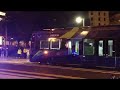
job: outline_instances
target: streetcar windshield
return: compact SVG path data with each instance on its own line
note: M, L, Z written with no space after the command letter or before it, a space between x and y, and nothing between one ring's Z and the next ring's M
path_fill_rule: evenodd
M51 41L51 49L60 49L60 40L58 39L54 40L56 41Z
M41 40L40 43L40 49L49 49L49 42L46 40Z
M61 40L57 39L54 41L42 40L40 42L40 49L60 49L60 41Z

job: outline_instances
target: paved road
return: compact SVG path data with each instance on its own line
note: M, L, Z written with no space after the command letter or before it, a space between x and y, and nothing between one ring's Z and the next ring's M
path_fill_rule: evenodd
M27 60L22 59L18 59L12 60L14 59L7 60L3 59L5 60L0 60L0 71L1 75L3 74L1 73L8 73L8 74L5 75L8 75L9 74L10 76L9 78L12 78L13 76L14 75L10 75L11 74L14 74L15 77L13 78L17 78L20 79L18 78L22 79L20 78L31 79L29 78L33 79L37 79L35 78L40 79L107 79L111 78L111 74L112 76L113 74L117 76L120 76L120 72L116 71L99 70L89 69L78 68L66 67L56 66L44 65L40 65L37 63L31 63ZM1 76L0 77L1 78L3 78L3 76Z
M29 75L16 73L5 71L7 70L3 70L1 71L0 72L0 79L55 79L57 78L47 77L41 76Z

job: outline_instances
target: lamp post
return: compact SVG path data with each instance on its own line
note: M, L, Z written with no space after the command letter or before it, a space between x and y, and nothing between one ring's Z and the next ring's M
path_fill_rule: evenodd
M115 54L115 69L117 65L117 61L116 58L117 60L116 53L116 46L117 42L116 44L117 41L115 39L115 52L114 50Z
M4 20L5 22L5 38L6 36L5 43L5 56L7 57L8 56L7 47L7 23L6 16Z
M7 58L7 45L6 45L6 42L7 42L7 25L5 25L5 37L6 37L6 39L5 39L5 54ZM5 20L6 13L5 12L2 12L0 11L0 16L2 16L2 17L0 17L0 21ZM4 17L2 18L2 17ZM4 18L4 19L3 18Z
M77 24L78 24L82 23L82 27L85 27L85 19L79 16L78 18L77 16L75 20ZM82 45L83 43L83 56L84 54L84 39ZM79 27L80 29L80 24Z
M82 25L84 28L85 24L85 19L81 17L77 17L75 20L77 24L80 24L82 21Z

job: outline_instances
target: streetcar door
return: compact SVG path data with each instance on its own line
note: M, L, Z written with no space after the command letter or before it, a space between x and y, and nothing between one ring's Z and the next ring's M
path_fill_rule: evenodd
M75 44L75 51L78 56L79 54L79 41L76 41Z

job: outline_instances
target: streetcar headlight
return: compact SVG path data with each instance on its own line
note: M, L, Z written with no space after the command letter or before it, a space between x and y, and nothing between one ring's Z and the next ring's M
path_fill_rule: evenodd
M45 51L42 53L47 54L48 54L48 51Z

